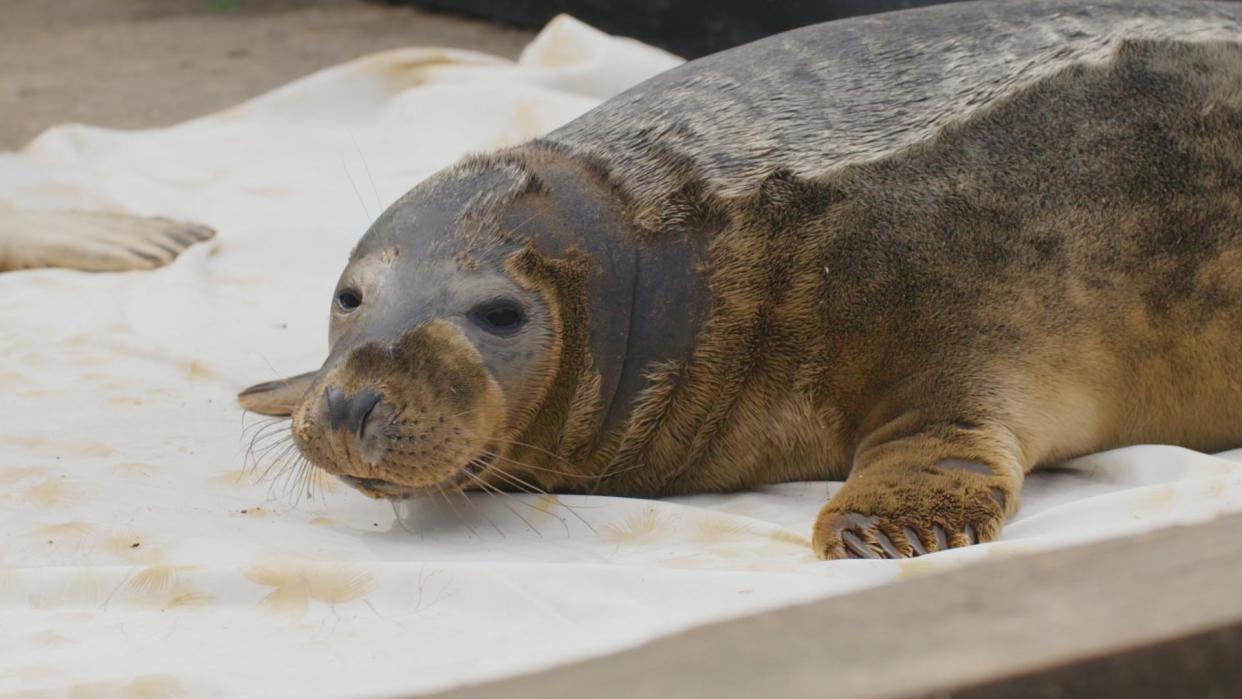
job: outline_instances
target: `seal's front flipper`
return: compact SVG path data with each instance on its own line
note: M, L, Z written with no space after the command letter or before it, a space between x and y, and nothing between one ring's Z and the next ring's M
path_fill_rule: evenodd
M303 397L315 380L316 372L310 372L292 377L253 385L238 394L239 403L246 410L272 416L290 416Z
M0 210L0 271L55 267L71 268L84 271L107 272L151 269L171 263L180 253L193 244L211 239L215 234L211 229L199 225L161 218L148 218L118 214L65 211L27 211L5 207Z
M1006 433L1000 429L994 434L973 424L966 427L950 424L913 435L861 448L850 477L818 515L813 534L813 547L820 558L905 558L991 540L1000 533L1002 523L1015 509L1024 469L1018 461L1016 445L1006 444Z

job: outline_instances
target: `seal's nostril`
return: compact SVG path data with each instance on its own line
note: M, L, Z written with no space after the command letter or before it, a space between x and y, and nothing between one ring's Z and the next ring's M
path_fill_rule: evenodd
M367 419L376 406L380 401L380 394L370 389L364 389L353 397L353 409L349 425L350 430L360 439L363 437Z
M346 397L343 391L338 388L327 388L324 393L331 429L347 429L359 438L363 436L367 419L381 399L380 393L370 388L361 390L352 397Z
M346 423L350 411L349 406L350 401L346 397L341 389L333 387L328 387L325 391L324 395L327 407L330 423L332 429L339 429Z

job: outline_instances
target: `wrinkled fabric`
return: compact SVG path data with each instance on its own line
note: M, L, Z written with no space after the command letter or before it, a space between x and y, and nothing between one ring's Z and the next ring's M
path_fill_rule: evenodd
M1133 447L1085 458L1031 477L1022 494L1024 505L999 542L902 561L816 561L807 540L817 511L840 483L789 483L746 493L651 500L583 496L483 495L404 505L401 515L317 472L262 471L287 449L285 423L243 415L233 395L248 384L314 369L325 357L329 298L351 247L381 209L421 179L466 153L516 144L568 121L624 87L679 63L677 58L560 17L513 63L472 52L419 48L385 52L322 71L234 108L170 128L125 132L78 126L51 128L20 152L0 156L0 200L30 208L79 208L171 217L211 225L219 236L158 271L112 274L49 270L0 274L0 695L32 692L38 696L387 696L422 692L521 673L631 646L690 626L991 559L1206 519L1242 507L1242 451L1214 456L1168 446Z

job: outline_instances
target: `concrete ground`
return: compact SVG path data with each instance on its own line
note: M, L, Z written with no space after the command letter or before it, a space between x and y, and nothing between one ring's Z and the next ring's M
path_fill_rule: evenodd
M434 45L474 49L513 58L531 38L532 32L365 0L5 0L0 8L0 150L18 149L46 127L65 122L124 128L163 126L229 106L321 68L376 51L411 45Z

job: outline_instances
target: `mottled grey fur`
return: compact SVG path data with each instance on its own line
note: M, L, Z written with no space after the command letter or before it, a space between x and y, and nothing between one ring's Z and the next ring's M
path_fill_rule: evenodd
M735 196L750 193L763 178L779 170L813 178L858 163L888 156L934 137L944 127L969 120L994 103L1071 66L1098 65L1108 61L1119 40L1238 41L1242 9L1233 4L1158 0L1117 0L1098 2L1075 0L985 0L865 17L810 26L699 59L644 82L539 140L573 154L600 161L631 200L656 211L690 181L703 186L708 195Z

